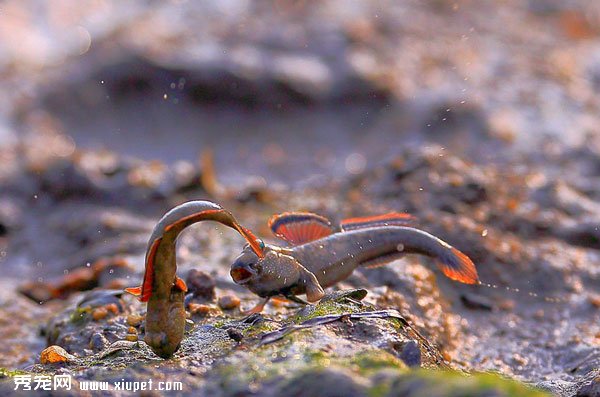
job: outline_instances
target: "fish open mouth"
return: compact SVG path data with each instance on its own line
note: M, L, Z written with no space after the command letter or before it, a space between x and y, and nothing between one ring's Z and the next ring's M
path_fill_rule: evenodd
M239 284L243 284L249 281L254 274L253 272L248 269L244 267L236 267L238 268L231 269L230 274L235 283Z

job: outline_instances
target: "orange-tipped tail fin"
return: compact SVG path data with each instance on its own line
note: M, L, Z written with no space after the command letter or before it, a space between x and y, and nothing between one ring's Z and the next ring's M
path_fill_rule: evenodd
M451 247L448 255L444 258L438 259L437 263L442 272L449 278L453 280L468 284L479 284L479 280L476 268L475 266L469 257L455 248Z

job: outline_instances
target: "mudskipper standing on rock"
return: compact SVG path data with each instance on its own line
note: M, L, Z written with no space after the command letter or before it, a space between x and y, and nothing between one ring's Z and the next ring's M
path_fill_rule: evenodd
M389 263L407 254L420 254L434 258L444 274L451 279L469 284L479 283L477 271L473 263L466 255L442 240L426 232L409 226L415 221L412 216L402 213L391 213L379 216L342 220L340 231L335 232L327 218L311 213L285 213L271 218L269 225L274 234L291 244L290 248L261 244L262 251L260 256L253 247L247 246L233 264L230 273L236 283L243 285L265 299L250 311L259 312L272 296L281 295L295 301L306 303L295 296L305 294L309 302L315 302L324 295L323 289L347 278L358 266L377 267Z
M170 357L179 347L184 335L186 318L184 304L184 296L187 288L183 280L176 276L176 241L179 234L189 225L206 220L215 221L235 229L247 240L257 256L262 256L262 249L260 241L236 221L232 214L216 204L209 201L192 201L176 207L165 214L155 227L149 241L145 259L145 272L141 287L127 288L126 291L138 297L143 302L147 302L147 309L145 331L145 341L156 354L164 358Z
M408 214L394 213L373 217L348 219L342 222L340 232L335 232L326 218L310 213L286 213L272 217L269 224L275 235L292 244L292 248L284 248L273 245L266 245L238 223L230 212L209 201L193 201L181 205L166 213L156 226L149 240L145 261L145 271L142 286L125 290L139 297L142 302L148 302L145 329L145 341L157 355L166 358L171 356L178 348L184 336L185 320L184 296L187 288L184 282L176 274L176 240L183 229L192 224L207 220L219 222L236 230L247 240L248 244L232 266L230 273L236 283L243 285L264 299L252 311L261 311L271 296L281 295L297 302L306 303L295 295L306 294L308 302L315 302L324 296L323 289L349 277L358 266L373 267L384 265L406 254L421 254L435 258L444 275L454 280L470 284L479 283L476 267L466 255L435 236L410 226L414 218Z

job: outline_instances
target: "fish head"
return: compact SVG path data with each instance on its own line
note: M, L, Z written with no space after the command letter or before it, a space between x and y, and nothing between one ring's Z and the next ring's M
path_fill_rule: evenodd
M245 246L242 252L236 259L232 265L230 270L230 274L234 282L238 284L246 287L258 295L264 297L274 295L280 291L297 283L300 277L299 265L292 256L283 254L278 247L267 245L261 242L263 246L264 258L259 258L249 245Z

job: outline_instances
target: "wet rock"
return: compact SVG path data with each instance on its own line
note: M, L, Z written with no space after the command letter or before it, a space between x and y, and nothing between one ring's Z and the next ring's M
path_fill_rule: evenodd
M484 296L472 293L463 293L460 297L461 301L467 308L477 310L484 310L491 311L494 307L493 302L488 298Z
M215 296L215 289L216 283L213 277L208 274L203 272L196 269L193 269L188 272L186 279L186 283L188 288L188 292L193 294L194 297L208 301L214 300Z
M502 379L490 374L483 374L468 376L457 372L447 371L411 371L399 375L389 386L386 397L407 397L430 396L451 397L455 396L500 397L547 397L547 394L539 390L519 384L513 381Z
M94 351L99 351L103 349L109 344L107 340L102 333L98 332L96 332L91 336L89 344L90 349Z
M557 228L556 233L557 236L563 239L570 244L596 249L600 249L600 223L584 223L569 227Z
M576 397L600 397L600 377L597 377L589 383L586 384L579 389L576 395Z
M126 320L129 310L121 299L123 291L96 290L88 292L76 305L68 307L54 316L44 328L45 333L48 344L56 344L62 346L77 355L85 354L85 350L89 348L90 342L94 334L100 333L110 343L123 339L127 332ZM139 305L138 301L133 301L132 305Z
M537 383L536 387L542 390L548 391L554 395L559 396L573 396L576 392L579 386L575 382L571 382L562 380L550 380Z
M404 343L400 351L400 358L407 366L412 367L420 367L421 363L421 354L418 342L414 340L410 340Z
M106 307L108 311L115 313L115 314L123 310L123 304L122 297L124 292L120 290L95 290L85 294L83 298L77 303L77 307L81 309L89 308L91 309L103 307Z
M321 300L321 302L340 301L348 300L356 302L361 301L367 296L368 292L366 289L349 289L336 291L326 294Z
M341 369L326 368L311 370L301 373L280 385L277 389L276 395L281 395L297 397L311 397L319 395L324 395L332 397L367 397L367 387L363 384L359 383L353 374Z
M231 310L239 307L241 302L239 298L237 296L233 295L225 295L219 297L218 302L219 307L225 310Z
M43 350L40 355L40 360L41 364L49 364L66 363L73 360L74 357L61 347L54 345Z
M64 276L45 281L26 282L19 287L19 292L37 302L44 302L53 299L65 299L74 292L90 290L104 284L113 288L116 286L121 287L121 283L114 284L115 277L123 276L130 273L128 263L119 259L113 260L99 260L89 267L85 266L68 271Z

